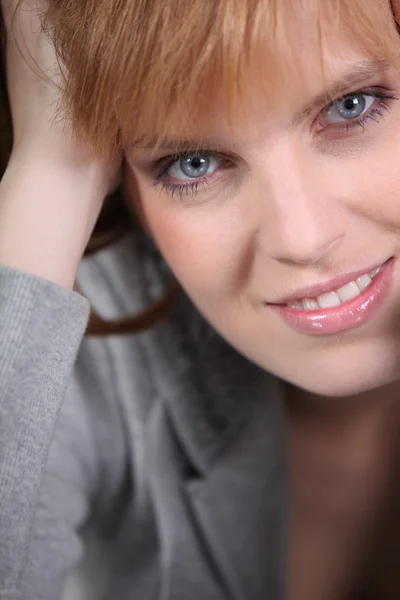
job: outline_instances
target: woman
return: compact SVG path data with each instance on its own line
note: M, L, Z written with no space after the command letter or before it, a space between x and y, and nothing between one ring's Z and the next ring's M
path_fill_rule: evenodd
M396 4L383 0L293 2L216 0L211 2L76 0L51 0L48 6L2 0L7 33L7 80L13 126L13 147L0 187L1 406L0 437L0 598L56 599L82 553L79 532L84 524L94 521L106 554L107 577L97 577L98 598L181 599L390 600L398 598L397 506L398 402L400 367L398 295L400 90ZM124 203L140 224L120 241L80 263L104 199L121 178ZM89 332L121 333L125 316L144 313L146 324L162 312L163 318L142 334L84 339L89 302L73 289L75 279L102 318L92 317ZM173 274L182 289L168 296ZM141 318L126 322L130 331L143 325Z

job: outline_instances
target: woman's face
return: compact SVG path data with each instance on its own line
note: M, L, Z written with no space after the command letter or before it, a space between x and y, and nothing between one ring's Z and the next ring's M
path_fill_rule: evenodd
M178 158L169 147L144 151L127 157L126 186L158 247L183 287L206 318L232 345L257 364L300 387L319 394L344 396L382 385L400 377L400 100L400 75L395 69L364 55L345 40L332 39L326 55L324 80L315 47L307 48L306 34L300 47L304 56L303 88L287 103L284 95L271 107L255 96L250 120L238 125L232 139L223 108L217 101L208 122L202 125L201 152L193 152L199 141L181 142L182 155ZM383 264L382 271L372 280L367 275ZM337 101L327 100L332 92Z

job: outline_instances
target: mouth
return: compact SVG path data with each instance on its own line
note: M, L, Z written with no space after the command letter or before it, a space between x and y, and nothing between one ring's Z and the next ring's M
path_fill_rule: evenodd
M296 310L317 310L330 308L338 306L355 298L367 289L386 263L374 269L368 273L362 275L340 287L321 294L313 298L304 298L297 300L287 302L285 305Z
M391 285L395 260L393 257L384 263L368 272L356 273L351 276L342 276L330 284L303 289L294 297L287 298L279 304L265 304L269 308L275 312L289 325L300 332L315 335L327 335L354 328L361 325L370 319L382 304L389 293Z

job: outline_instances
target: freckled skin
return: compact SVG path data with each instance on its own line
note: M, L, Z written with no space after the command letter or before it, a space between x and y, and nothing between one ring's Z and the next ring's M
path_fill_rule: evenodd
M126 189L140 217L183 287L211 324L246 357L290 383L289 407L308 403L319 408L308 417L289 410L294 497L288 600L343 600L343 586L357 586L355 573L366 560L365 547L380 520L369 516L382 510L394 476L391 458L399 433L388 425L398 418L397 399L400 389L400 100L387 101L390 110L383 109L382 116L346 133L336 123L316 132L323 108L291 127L295 106L283 100L270 109L254 94L250 121L237 126L233 143L222 107L215 101L215 110L201 132L219 140L218 151L231 161L231 166L218 168L194 197L187 193L172 195L154 186L149 172L150 156L147 150L141 158L127 156ZM367 323L350 331L328 336L315 337L295 332L264 304L275 302L302 287L327 281L341 274L382 263L393 256L397 259L390 294L383 308ZM345 40L333 39L326 52L327 78L336 79L359 61L369 59ZM304 67L304 90L297 90L299 108L325 89L319 66L308 59ZM381 88L400 98L400 74L390 69L377 71L360 87L346 90L347 95L358 90ZM333 428L331 416L335 407L348 409L348 415ZM380 600L392 600L391 589ZM317 56L314 47L303 56ZM315 417L326 410L326 418ZM304 577L311 567L313 575ZM158 157L169 155L166 149Z

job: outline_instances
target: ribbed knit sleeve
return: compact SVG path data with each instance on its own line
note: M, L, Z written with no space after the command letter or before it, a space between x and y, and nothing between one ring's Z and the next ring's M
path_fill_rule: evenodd
M74 292L67 291L50 282L17 270L0 265L0 596L1 600L18 598L18 583L26 566L29 538L39 496L42 476L57 419L88 318L89 305L86 299Z

